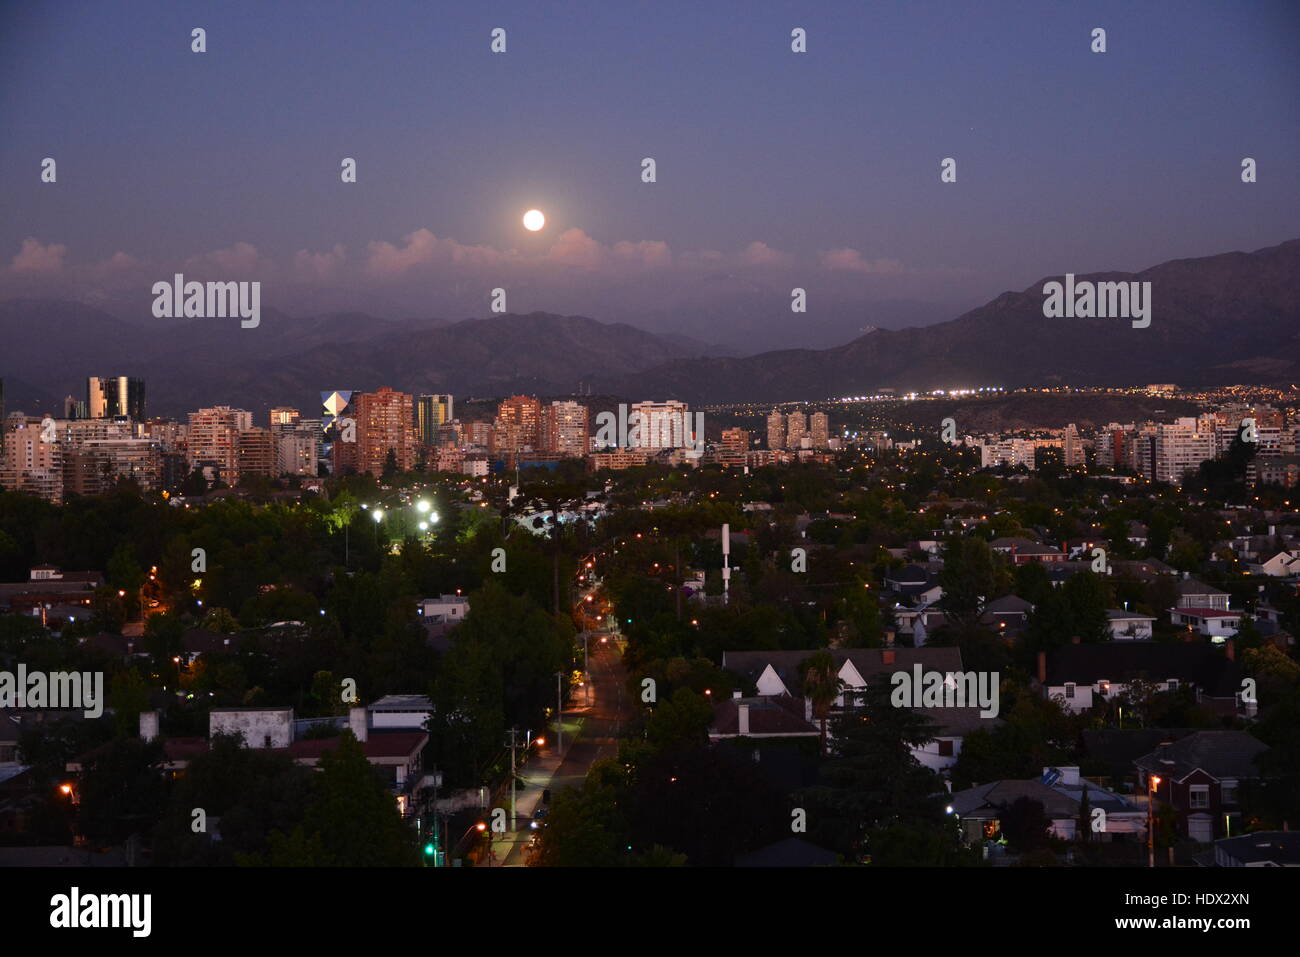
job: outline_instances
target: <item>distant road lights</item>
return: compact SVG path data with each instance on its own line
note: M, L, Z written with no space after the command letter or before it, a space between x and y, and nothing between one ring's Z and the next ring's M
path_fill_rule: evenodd
M417 510L422 513L426 513L430 511L432 505L426 500L421 500L416 503Z

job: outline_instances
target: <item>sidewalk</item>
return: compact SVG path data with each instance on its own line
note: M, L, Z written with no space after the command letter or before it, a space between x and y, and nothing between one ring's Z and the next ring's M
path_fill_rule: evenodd
M537 831L530 826L535 812L540 807L543 791L548 788L552 789L552 796L560 788L577 782L556 779L558 772L579 738L586 722L582 716L567 711L562 713L563 752L550 745L517 771L516 810L516 828L493 838L491 866L524 866L524 849ZM504 791L504 801L501 806L509 813L509 788Z
M524 850L537 831L531 828L532 816L540 805L543 790L549 788L553 796L564 787L580 786L593 762L610 750L608 742L600 744L602 722L599 709L605 703L602 696L616 689L615 697L621 705L621 667L615 666L622 658L614 648L592 654L593 680L599 669L601 681L589 681L591 694L590 705L586 699L586 689L575 689L576 696L561 716L563 733L563 752L550 744L516 772L519 783L516 798L516 828L493 838L491 866L524 866ZM507 788L502 805L509 812ZM610 685L602 691L601 684Z

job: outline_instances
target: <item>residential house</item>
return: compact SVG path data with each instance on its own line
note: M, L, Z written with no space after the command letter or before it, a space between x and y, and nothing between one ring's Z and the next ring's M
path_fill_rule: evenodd
M1300 832L1290 831L1259 831L1247 834L1216 840L1208 864L1219 867L1300 867Z
M1198 731L1156 749L1135 761L1141 786L1159 802L1172 806L1177 814L1177 833L1196 841L1207 842L1241 828L1239 796L1241 783L1260 778L1258 759L1269 747L1245 731L1222 730L1218 731Z
M1140 613L1113 609L1106 612L1111 640L1147 640L1152 639L1155 617Z
M1300 574L1300 551L1292 550L1279 550L1264 560L1249 565L1249 573L1256 575L1265 575L1271 577L1290 577Z
M1089 710L1095 705L1124 694L1132 681L1139 679L1154 684L1160 691L1174 691L1191 686L1198 702L1223 715L1254 714L1255 704L1241 700L1241 672L1230 644L1222 651L1204 642L1165 643L1145 641L1121 641L1096 644L1072 644L1038 654L1037 685L1046 698L1059 698L1066 709L1076 713Z
M1046 768L1041 779L993 781L951 794L948 803L960 823L963 839L969 843L997 839L1001 829L1000 818L1007 808L1023 797L1041 804L1050 822L1051 835L1070 841L1076 838L1085 790L1089 808L1101 808L1105 813L1103 829L1095 832L1098 840L1109 841L1119 835L1139 837L1146 834L1146 812L1116 793L1080 777L1078 767Z
M803 651L724 651L722 665L755 687L758 694L748 697L737 696L716 706L709 733L711 741L743 737L760 738L819 738L821 730L810 700L804 698L799 667L814 651ZM845 688L832 705L832 713L847 708L872 678L888 677L898 672L910 672L919 664L924 672L957 673L962 671L960 650L954 647L830 649ZM977 728L992 728L998 719L981 717L978 707L915 708L934 723L935 739L911 750L918 761L939 772L953 766L960 754L964 737Z
M1008 636L1017 636L1023 633L1034 607L1031 603L1016 595L1012 594L996 599L985 604L980 620L981 624L997 629L1001 634Z
M142 741L161 740L165 769L172 775L182 774L194 758L209 751L211 737L217 734L238 734L248 748L286 754L302 766L316 767L323 756L338 747L340 737L299 737L299 726L290 707L215 708L209 712L209 737L186 737L164 736L160 733L160 711L141 712L139 720L139 734ZM422 755L430 737L426 731L393 726L382 718L373 727L368 709L357 705L349 710L345 726L358 740L367 759L386 780L403 815L412 813L417 792L432 785L432 776L423 772ZM67 763L68 772L80 773L91 756L104 749L106 745Z

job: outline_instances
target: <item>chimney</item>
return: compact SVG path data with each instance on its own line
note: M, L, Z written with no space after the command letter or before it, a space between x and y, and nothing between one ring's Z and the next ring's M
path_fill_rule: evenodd
M142 742L149 743L159 736L160 711L154 710L152 711L144 711L139 714L139 736Z
M1234 639L1230 638L1225 643L1225 651L1228 661L1235 661L1235 643Z
M359 742L366 742L368 737L368 713L365 706L356 706L349 709L348 727Z
M737 709L738 725L738 734L742 736L746 736L750 733L749 704L739 704Z
M1038 680L1041 685L1046 685L1047 677L1047 656L1045 651L1039 651L1037 655L1037 672Z
M896 652L892 649L887 649L882 652L882 663L885 665L891 665L895 664L896 656Z

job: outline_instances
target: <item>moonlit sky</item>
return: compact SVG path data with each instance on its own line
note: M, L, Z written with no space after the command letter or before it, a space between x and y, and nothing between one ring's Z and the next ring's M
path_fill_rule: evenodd
M1300 5L1293 2L667 3L189 2L64 2L0 7L0 297L82 298L118 313L147 310L149 285L179 269L197 278L262 279L264 303L297 314L356 308L379 315L463 317L486 314L490 287L509 287L511 311L575 312L725 342L750 336L742 316L766 301L787 309L792 284L811 293L803 341L846 341L855 323L890 325L943 319L1055 273L1142 269L1168 259L1266 247L1300 235ZM528 234L520 218L532 206L546 213L545 229ZM1258 159L1259 183L1240 183L1241 157ZM958 183L939 183L940 159L957 159ZM809 53L790 52L791 28L807 29ZM39 182L43 157L58 160L58 183ZM1108 53L1090 53L1090 30L1107 29ZM208 52L190 53L190 29L206 28ZM507 29L507 53L489 52L491 28ZM340 182L341 158L357 159L358 183ZM642 184L640 163L654 156L659 182Z

